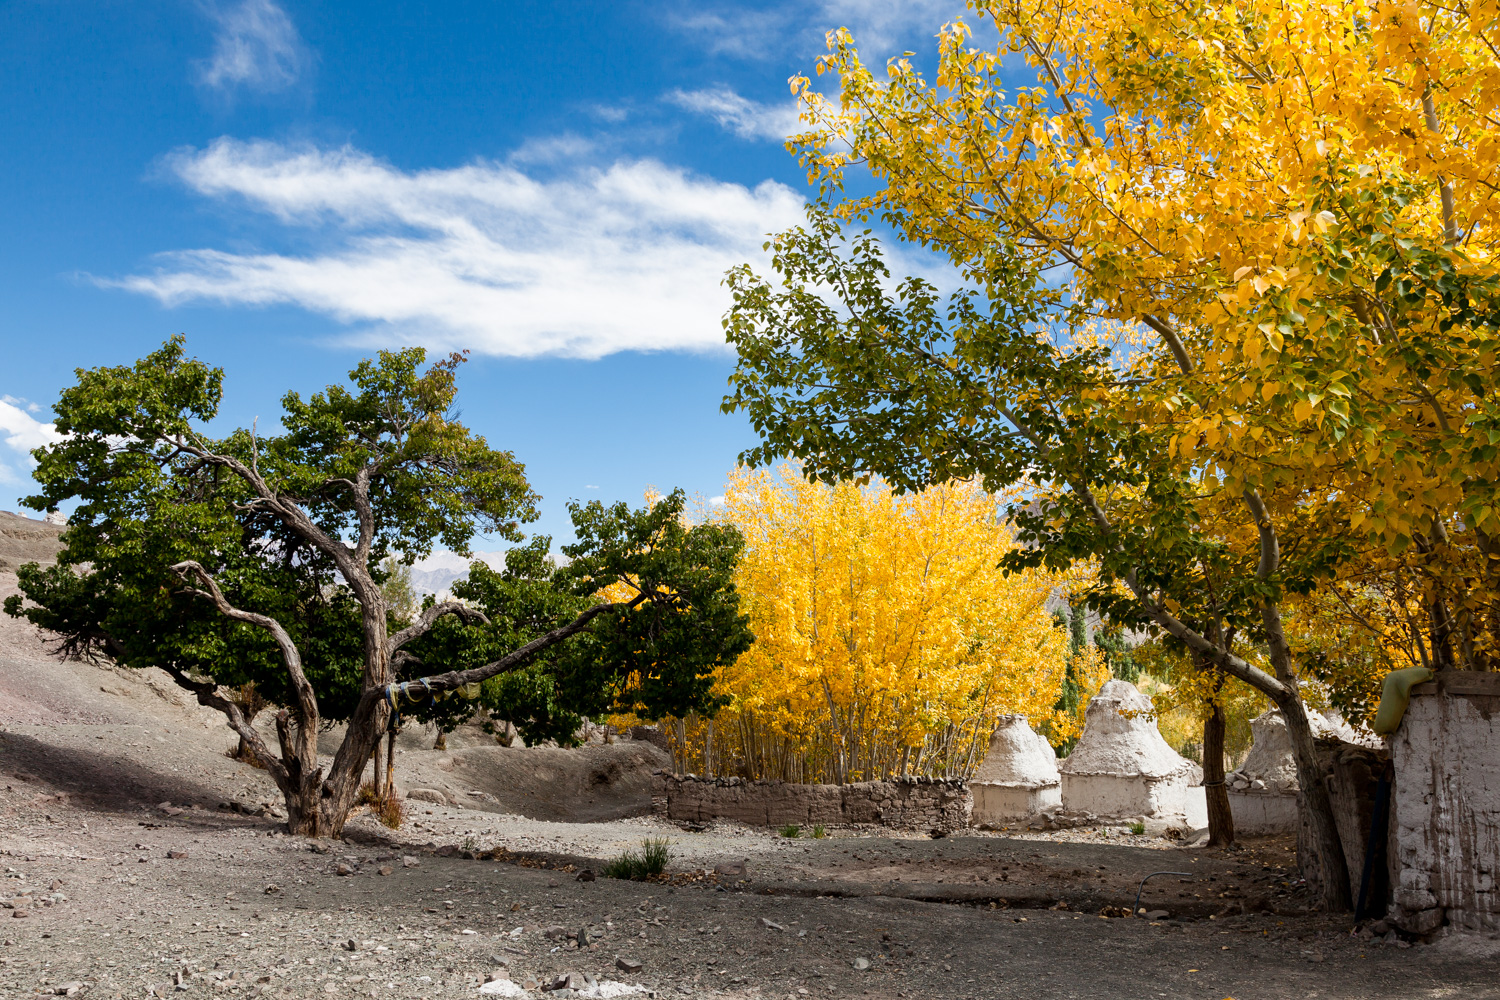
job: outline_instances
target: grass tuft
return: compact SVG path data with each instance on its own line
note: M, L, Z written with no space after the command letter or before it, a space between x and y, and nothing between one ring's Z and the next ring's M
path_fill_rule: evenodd
M603 867L602 874L608 878L640 881L663 873L670 858L669 841L665 838L649 838L644 838L640 851L629 849Z
M827 835L826 828L821 823L813 826L811 835L815 839L824 839Z
M801 829L799 825L795 824L788 824L779 828L779 832L782 837L790 839L795 839L801 836Z
M1145 832L1145 823L1137 821L1130 824L1130 832L1134 835L1143 835Z

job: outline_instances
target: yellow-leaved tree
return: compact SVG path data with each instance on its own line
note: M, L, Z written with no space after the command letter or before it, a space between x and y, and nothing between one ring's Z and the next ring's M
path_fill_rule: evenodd
M810 483L787 465L778 470L734 473L717 516L739 528L747 540L735 581L757 641L721 675L715 691L731 700L714 718L678 728L690 769L801 781L849 782L906 773L966 777L981 760L997 715L1021 713L1060 743L1078 731L1080 716L1057 708L1070 656L1068 633L1056 624L1046 605L1064 581L1042 570L1006 575L999 561L1015 545L995 497L971 483L951 483L900 496L879 479L867 485ZM1092 648L1073 658L1083 705L1107 677Z
M980 475L992 491L1026 478L1050 491L1033 514L1014 515L1029 563L1053 568L1094 559L1101 584L1087 599L1118 624L1158 630L1273 701L1287 718L1313 850L1302 866L1331 910L1350 906L1347 869L1299 687L1311 664L1299 661L1282 616L1299 598L1374 572L1403 575L1413 652L1435 668L1496 669L1500 655L1500 309L1494 216L1500 173L1500 10L1491 2L1070 0L970 0L999 43L985 49L961 21L940 29L933 73L906 58L871 66L841 29L817 71L837 76L836 97L798 78L808 129L791 143L825 197L808 226L776 238L778 286L742 268L729 276L736 302L725 327L741 358L726 408L747 410L764 443L743 458L751 466L794 455L820 478L879 473L904 489ZM874 240L847 234L844 224L879 217L905 239L948 255L966 284L947 304L918 278L893 284ZM1130 336L1106 345L1087 332L1097 319L1122 323Z

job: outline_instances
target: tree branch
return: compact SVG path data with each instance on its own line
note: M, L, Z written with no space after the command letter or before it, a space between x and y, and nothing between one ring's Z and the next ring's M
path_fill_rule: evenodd
M1457 243L1459 238L1454 198L1451 182L1440 175L1438 179L1445 238L1445 243L1451 246ZM1432 94L1432 85L1430 79L1424 91L1422 100L1425 120L1428 130L1441 136L1442 129L1438 119Z
M642 593L628 602L599 603L580 613L572 622L543 634L496 661L464 671L452 671L442 674L419 678L405 683L409 685L420 685L427 694L454 690L483 681L521 665L536 653L582 631L599 615L609 611L632 609L649 599L649 595ZM384 690L377 689L365 692L365 699L384 697Z
M205 589L187 586L184 592L211 601L220 613L232 619L256 626L269 632L277 644L297 692L300 713L304 730L316 731L319 715L315 693L304 672L299 651L284 627L275 619L265 615L236 608L227 601L218 585L197 561L188 560L169 567L185 584L194 579Z
M1257 580L1266 581L1279 566L1279 540L1261 497L1257 491L1250 489L1243 494L1243 498L1253 517L1259 534L1260 557L1257 569Z
M287 771L281 760L274 755L266 745L239 704L219 694L217 682L195 680L187 672L172 664L161 664L161 668L180 686L194 695L199 704L216 710L225 715L231 728L246 744L256 759L272 776L282 790L287 791Z
M465 624L472 625L477 623L490 624L489 619L481 612L457 601L445 601L424 609L417 622L399 631L390 637L387 643L388 655L394 656L397 651L408 642L428 632L439 619L448 614L455 614L464 620Z
M1193 366L1183 343L1175 329L1163 319L1150 315L1142 316L1142 322L1157 332L1166 343L1184 374L1192 375L1193 371Z

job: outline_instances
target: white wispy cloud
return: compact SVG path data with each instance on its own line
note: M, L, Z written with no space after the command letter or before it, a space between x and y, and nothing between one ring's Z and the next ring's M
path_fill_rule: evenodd
M512 164L486 161L449 169L405 172L353 148L326 149L224 139L202 150L181 152L167 166L194 191L313 234L321 250L302 254L194 249L164 254L155 271L100 282L154 297L167 306L196 302L259 306L289 303L354 326L361 342L405 342L517 357L548 355L594 358L622 350L724 349L720 319L729 303L721 275L734 264L761 259L764 236L802 222L802 197L770 180L752 188L705 178L650 160L529 174Z
M824 30L847 26L861 47L887 54L892 51L927 45L945 23L961 18L973 26L977 19L962 0L821 0L821 21L825 22Z
M822 51L826 31L847 26L865 54L887 55L927 44L942 25L961 17L973 26L977 20L962 0L816 0L812 5L802 0L749 9L737 3L683 3L665 14L669 23L712 54L723 54L749 60L781 59L790 54L803 59Z
M783 105L763 104L747 99L728 87L717 87L688 91L677 89L667 94L664 100L688 111L714 119L720 126L743 138L780 141L802 129L797 104L792 99Z
M0 397L0 484L16 487L30 482L30 470L36 465L30 454L31 450L61 440L61 436L51 422L38 420L33 414L41 408L22 399L7 395Z
M208 86L221 89L241 87L262 91L282 90L293 85L302 77L311 61L309 52L291 19L274 0L240 0L234 3L221 3L208 11L216 26L213 55L199 66L200 80Z

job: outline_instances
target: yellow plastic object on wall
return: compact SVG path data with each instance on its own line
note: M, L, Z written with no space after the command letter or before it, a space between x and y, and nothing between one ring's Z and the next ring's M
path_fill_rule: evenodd
M1384 681L1382 694L1373 725L1374 732L1381 735L1389 735L1397 730L1409 703L1411 689L1416 685L1433 679L1434 672L1426 667L1413 667L1393 671L1387 675Z

